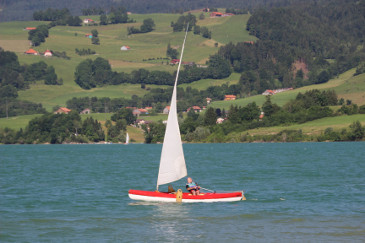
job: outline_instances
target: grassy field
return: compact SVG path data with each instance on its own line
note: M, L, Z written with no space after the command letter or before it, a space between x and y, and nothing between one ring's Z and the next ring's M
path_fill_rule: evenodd
M272 101L280 106L295 98L299 92L303 93L309 90L315 89L324 90L331 89L335 90L339 98L350 99L355 103L359 105L365 104L365 73L357 76L353 76L355 69L352 69L325 83L321 84L307 86L296 89L289 91L276 94L271 97ZM265 96L261 95L257 95L249 97L238 99L234 101L218 101L212 102L211 106L216 108L227 109L232 105L243 106L247 105L248 103L255 102L260 106L265 102Z
M144 143L144 131L141 129L135 127L129 126L127 127L127 131L130 137L130 141L133 143Z
M228 78L224 79L205 79L193 82L189 84L182 84L178 86L181 87L185 88L189 86L195 89L201 90L205 90L206 89L210 86L219 86L223 84L228 83L229 85L233 84L237 84L240 78L240 74L236 73L232 73Z
M23 29L27 27L35 27L49 22L24 21L0 23L0 45L3 49L17 52L21 64L30 64L36 62L43 61L55 67L57 75L63 79L64 84L60 86L50 86L44 85L40 82L33 84L29 90L19 92L19 99L41 103L49 111L56 105L64 106L67 100L73 97L91 96L116 98L123 97L129 98L132 94L143 95L147 92L136 85L130 85L108 86L87 91L81 89L74 81L74 69L82 61L88 58L102 57L108 59L112 66L113 70L118 71L130 72L135 69L144 68L150 70L176 71L177 66L166 65L166 60L154 60L148 61L149 58L162 58L166 56L166 47L169 42L172 47L180 48L184 33L173 33L170 25L171 21L176 21L180 14L133 14L129 16L136 20L136 23L121 24L102 26L84 26L80 27L58 26L51 28L46 42L35 48L38 52L43 52L47 49L61 52L65 51L71 59L69 60L54 57L46 58L42 56L31 56L23 54L29 47L28 32ZM243 15L220 18L211 18L205 13L206 19L198 21L198 25L208 27L212 32L212 39L208 40L190 32L187 41L183 60L204 64L209 56L217 52L218 48L214 46L215 43L224 44L232 42L256 40L254 36L249 36L245 28L249 15ZM139 27L145 18L152 18L156 24L155 31L144 34L127 35L127 28L131 26ZM219 85L226 82L233 83L238 81L239 75L234 75L226 80L201 80L190 85L195 88L203 89L211 85ZM92 45L90 38L84 38L85 34L91 33L92 28L99 31L100 45ZM89 48L96 51L96 55L86 56L79 56L75 53L75 49ZM120 51L120 46L127 45L131 47L131 51ZM98 16L90 16L94 20L98 21ZM198 17L199 13L193 13Z
M251 135L261 135L276 134L283 130L288 129L293 130L297 130L301 129L305 134L310 135L317 135L324 131L326 128L330 127L337 131L349 127L349 125L356 121L360 121L363 126L365 126L365 114L355 114L357 115L346 116L348 115L333 117L328 117L308 122L302 124L298 124L287 126L281 126L269 127L254 129L244 132L244 133L248 132Z
M0 118L0 128L6 128L6 127L11 129L18 130L21 128L23 128L24 129L28 124L31 119L41 116L41 114L35 114L33 115L27 115L14 117L4 118Z

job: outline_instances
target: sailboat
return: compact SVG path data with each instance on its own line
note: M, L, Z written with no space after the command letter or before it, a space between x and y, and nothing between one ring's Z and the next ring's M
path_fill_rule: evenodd
M129 144L129 140L130 140L128 132L126 134L126 140L125 144L128 145Z
M243 191L236 192L212 193L203 193L199 195L193 195L189 193L183 193L180 188L177 193L175 192L162 192L158 191L158 187L161 185L167 184L178 180L187 176L187 171L181 138L178 121L176 102L177 84L180 69L188 30L188 26L185 33L185 37L183 42L181 54L173 90L170 107L161 155L156 190L154 191L129 190L129 197L134 200L161 202L189 202L187 203L196 202L222 202L239 201L245 199Z

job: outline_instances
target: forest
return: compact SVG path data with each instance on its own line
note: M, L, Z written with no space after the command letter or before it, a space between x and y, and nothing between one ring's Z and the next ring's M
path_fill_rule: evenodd
M247 28L251 34L256 36L259 40L254 43L245 43L229 44L221 47L218 53L230 62L235 72L241 73L240 86L242 96L260 93L267 89L296 87L327 82L331 78L364 62L365 58L365 49L363 45L365 38L365 1L349 1L345 2L334 0L322 4L316 3L299 5L280 8L273 8L269 10L261 9L256 10L248 21ZM295 63L301 64L302 68L296 68Z

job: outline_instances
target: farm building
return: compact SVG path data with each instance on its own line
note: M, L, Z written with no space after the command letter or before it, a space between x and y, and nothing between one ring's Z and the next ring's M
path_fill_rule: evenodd
M33 49L30 49L26 51L25 54L32 55L38 55L39 53Z
M94 23L94 20L90 19L91 18L87 18L83 20L83 23L86 24L90 24Z
M67 108L63 107L60 107L59 109L54 112L54 114L69 114L67 113L71 112L71 110Z
M52 52L51 51L47 49L44 53L43 55L46 57L50 57L53 56Z
M224 101L225 100L226 101L231 100L235 100L236 99L236 95L225 95Z
M192 106L194 107L189 107L187 110L188 113L192 108L193 111L197 113L197 112L201 112L203 110L198 106Z
M210 15L210 17L222 17L223 15L223 13L219 12L212 12Z
M30 31L31 30L36 30L36 27L26 27L24 30Z
M128 46L122 46L121 49L121 51L126 51L130 50L130 47Z
M175 65L175 64L179 64L180 60L181 59L172 59L170 62L170 64Z
M163 111L163 114L169 114L170 108L170 106L166 106Z

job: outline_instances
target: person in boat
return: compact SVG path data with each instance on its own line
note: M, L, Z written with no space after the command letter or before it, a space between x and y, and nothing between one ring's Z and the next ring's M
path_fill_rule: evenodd
M198 184L194 182L191 177L188 177L187 180L186 188L191 194L195 196L195 195L199 195L200 193L200 186L196 185Z

